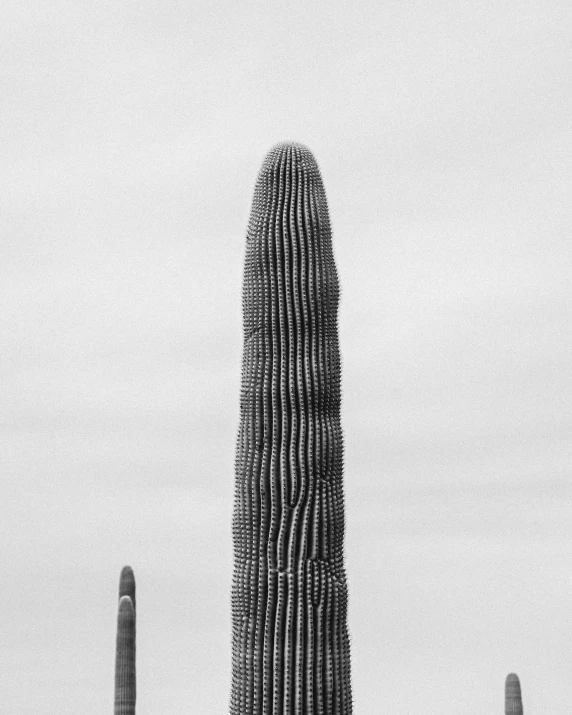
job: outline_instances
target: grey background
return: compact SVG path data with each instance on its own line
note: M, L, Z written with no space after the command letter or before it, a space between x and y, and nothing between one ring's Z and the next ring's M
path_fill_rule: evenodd
M571 386L571 19L568 2L541 0L358 2L19 1L3 3L0 13L1 349L2 583L0 587L2 710L13 715L111 713L117 586L121 565L132 564L138 583L138 713L226 713L230 686L231 514L241 355L241 279L245 232L254 182L264 154L275 142L292 138L310 145L321 167L329 200L342 293L340 318L348 530L346 544L356 713L502 714L504 677L512 669L521 674L526 714L567 715L572 701Z

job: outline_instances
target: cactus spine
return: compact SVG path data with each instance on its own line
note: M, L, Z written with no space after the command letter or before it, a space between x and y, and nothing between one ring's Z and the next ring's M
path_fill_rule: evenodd
M521 691L520 681L517 675L511 672L507 677L505 683L505 715L523 715L523 711Z
M136 617L134 604L135 594L135 583L132 570L128 567L124 567L121 574L119 592L119 605L118 609L115 672L115 692L114 715L135 715L136 692L135 648L136 642Z
M325 193L317 163L309 150L299 144L281 144L268 152L257 179L247 235L243 296L244 342L240 425L237 444L235 498L233 517L234 565L232 594L233 660L230 715L348 715L352 712L349 643L346 621L347 588L343 562L344 512L342 484L342 435L340 423L340 364L337 324L339 290Z

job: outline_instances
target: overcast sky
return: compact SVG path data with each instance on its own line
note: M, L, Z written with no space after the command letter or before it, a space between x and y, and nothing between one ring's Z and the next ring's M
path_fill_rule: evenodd
M11 715L98 715L112 712L117 584L121 566L132 564L138 584L138 713L219 715L229 710L230 664L231 517L242 346L241 286L246 227L256 174L267 150L279 140L298 140L311 147L321 168L329 203L342 296L340 309L348 569L355 711L360 715L502 715L504 678L511 670L520 674L526 715L570 715L572 645L572 252L570 232L572 213L572 14L567 0L415 0L363 2L254 2L7 0L0 11L0 287L2 584L0 588L2 709Z

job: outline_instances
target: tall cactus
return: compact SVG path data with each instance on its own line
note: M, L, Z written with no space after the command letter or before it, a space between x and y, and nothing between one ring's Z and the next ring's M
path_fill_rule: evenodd
M244 345L239 436L237 443L235 499L233 518L234 569L232 593L233 665L230 713L236 715L348 715L352 712L349 641L346 622L347 588L343 562L344 512L342 481L343 448L340 421L340 362L337 331L338 281L333 255L327 203L319 170L311 151L298 144L280 144L267 153L257 180L247 235L243 296Z
M511 672L506 678L505 685L505 715L523 715L523 709L520 682L518 676Z
M126 566L122 571L120 582L117 624L116 656L115 667L115 690L114 715L135 715L136 692L135 648L136 644L136 617L134 605L131 595L135 598L135 583L132 570Z

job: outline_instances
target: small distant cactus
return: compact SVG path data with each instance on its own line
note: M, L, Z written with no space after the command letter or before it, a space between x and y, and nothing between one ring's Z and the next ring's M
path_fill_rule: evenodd
M234 570L232 594L233 658L230 715L348 715L352 712L349 642L347 628L347 588L343 562L344 508L342 485L342 435L340 423L340 362L337 327L338 285L326 198L318 166L309 149L297 144L282 144L268 152L257 180L247 236L243 297L244 341L240 424L237 447L235 500L233 518Z
M115 667L115 690L114 715L135 715L136 691L135 647L136 643L136 617L134 604L135 592L135 583L132 570L127 566L121 571L117 625L116 656Z
M134 610L136 609L136 597L135 592L136 590L134 574L132 568L127 565L123 567L120 575L119 588L119 600L124 596L129 596L132 602Z
M523 711L521 691L520 681L517 675L511 672L507 677L505 683L505 715L523 715Z

